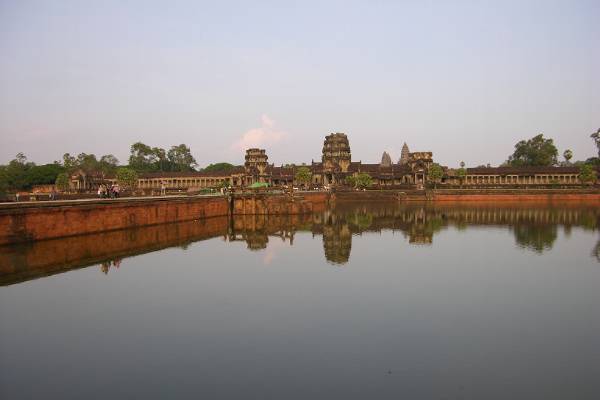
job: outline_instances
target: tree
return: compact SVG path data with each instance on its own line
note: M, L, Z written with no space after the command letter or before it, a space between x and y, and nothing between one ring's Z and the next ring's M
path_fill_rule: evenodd
M570 161L573 156L572 150L568 149L564 151L563 156L565 160L566 165L570 165Z
M545 139L542 134L540 134L528 140L522 140L515 145L515 150L508 160L509 165L514 166L551 166L557 164L558 151L554 144L552 139Z
M600 157L600 127L597 131L591 134L591 138L593 139L598 150L598 157Z
M373 182L372 178L369 174L365 173L359 173L355 178L355 186L361 189L364 189L369 187L372 186Z
M234 165L224 162L218 162L220 163L210 164L202 170L205 172L226 171L234 168Z
M75 167L81 177L83 181L83 187L86 189L92 187L93 183L99 179L103 179L100 170L100 165L95 155L94 154L80 153L77 157Z
M295 180L305 186L309 183L311 182L312 177L312 173L308 167L302 166L297 169L295 176Z
M58 175L55 181L55 186L61 191L68 191L70 187L69 180L70 182L69 174L65 172L63 172Z
M102 176L102 181L107 177L105 176L114 174L119 163L118 159L112 154L104 155L100 158L98 165L100 171Z
M29 168L26 173L25 178L25 186L29 188L35 185L50 185L55 183L57 176L61 173L65 172L64 167L59 164L54 163L52 164L39 165L34 165Z
M173 171L193 171L197 165L196 161L192 155L189 146L188 148L185 144L181 144L177 146L172 146L170 150L167 153L167 158L171 165Z
M73 156L70 155L70 153L65 153L63 156L63 166L68 172L72 172L76 169L77 163L77 159Z
M597 178L597 174L593 166L588 164L585 164L580 166L580 171L579 178L581 182L593 184L596 180Z
M354 176L350 175L347 175L345 179L345 184L349 186L356 187L356 180Z
M444 173L442 168L439 164L435 163L434 162L429 169L428 174L428 178L432 181L434 182L434 187L435 189L437 184L442 178Z
M31 187L27 179L30 169L35 166L35 164L27 161L26 156L22 153L18 153L13 160L10 161L5 170L5 175L6 185L8 189L19 190L29 189Z
M464 163L461 163L461 168L459 168L456 172L456 174L460 181L461 186L462 185L466 176L467 172L465 168L464 167Z
M129 167L137 171L149 171L155 168L155 164L157 159L156 152L151 148L147 145L141 142L137 142L132 144L130 150Z
M7 167L3 165L0 165L0 196L4 195L8 190L9 189L7 173Z
M460 168L464 168L465 167L465 163L466 162L462 161L460 163Z
M116 178L119 185L133 190L137 185L138 179L138 175L136 171L130 168L122 167L117 169L116 174Z
M157 147L153 147L151 150L154 160L154 164L152 165L152 169L164 172L165 171L172 171L173 169L170 161L168 160L166 151L164 149Z

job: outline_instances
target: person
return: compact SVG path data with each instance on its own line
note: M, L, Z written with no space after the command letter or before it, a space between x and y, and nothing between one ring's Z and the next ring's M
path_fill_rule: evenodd
M117 182L114 186L113 184L113 194L115 198L119 198L120 190L119 184Z
M161 181L161 196L167 195L166 194L166 186L164 181Z

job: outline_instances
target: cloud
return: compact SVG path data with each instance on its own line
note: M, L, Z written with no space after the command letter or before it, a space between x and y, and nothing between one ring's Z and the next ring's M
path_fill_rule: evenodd
M245 132L242 137L232 144L231 149L238 151L242 151L249 148L258 147L263 148L271 146L278 143L287 136L286 132L278 130L276 127L276 122L264 113L261 117L261 127L251 129Z

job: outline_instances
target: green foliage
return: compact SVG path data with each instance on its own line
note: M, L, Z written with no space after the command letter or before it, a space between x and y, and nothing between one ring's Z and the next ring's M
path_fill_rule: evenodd
M456 172L456 174L461 180L464 179L467 174L467 172L465 168L461 167Z
M516 226L513 228L516 241L521 247L530 249L538 253L541 253L552 248L557 236L557 225L530 225L522 224Z
M210 164L202 170L205 172L226 171L230 170L234 168L234 165L224 162L220 162L218 163Z
M358 188L363 189L372 186L373 182L372 178L369 174L365 173L359 173L355 178L355 186Z
M595 166L600 166L600 157L593 157L586 159L586 161L582 163L584 164L587 164ZM577 162L580 164L581 164L581 162Z
M26 177L26 184L28 188L34 185L50 185L54 184L58 175L64 172L64 167L59 164L46 164L39 166L35 165L30 168L27 172Z
M7 171L7 167L2 165L0 167L0 195L4 195L8 190L9 188L8 184Z
M517 167L522 166L551 166L557 164L558 151L554 144L552 139L545 139L542 134L540 134L526 141L522 140L515 145L515 150L508 160L509 165Z
M101 172L104 179L106 176L113 175L116 171L117 167L119 163L118 159L112 154L104 155L100 158L98 164L98 168Z
M428 178L436 184L442 179L444 173L442 168L439 164L435 163L434 162L429 169L428 174Z
M61 165L56 163L37 166L33 162L28 162L26 156L22 153L18 153L15 159L11 160L8 165L2 167L0 175L0 191L6 192L11 190L15 191L31 189L33 185L53 184L58 174L65 170Z
M69 179L69 174L65 172L58 174L57 178L56 176L55 184L58 190L63 191L68 191L70 186L69 183L70 177Z
M355 187L356 185L356 180L354 176L350 175L345 177L345 184L349 186Z
M572 159L573 155L572 151L569 149L568 149L563 152L563 156L567 165L570 164L570 160Z
M295 176L295 180L300 183L305 185L309 183L311 183L310 182L312 178L312 173L308 167L302 166L297 169Z
M151 147L141 142L137 142L131 145L129 161L129 167L139 172L159 171L163 172L168 171L175 171L179 172L188 171L193 171L197 165L196 161L192 155L189 147L184 144L173 146L167 151L161 148L155 147Z
M170 164L171 171L193 171L195 166L197 166L196 160L194 158L191 154L191 149L184 144L181 144L177 146L172 146L170 150L167 153L167 158Z
M136 171L130 168L122 167L117 169L116 174L116 178L118 183L125 188L135 189L138 179L138 175Z
M585 165L580 166L580 170L579 179L584 183L593 183L595 182L597 178L597 174L593 166L588 164L583 164Z
M137 142L132 144L130 150L129 167L137 171L150 171L155 169L155 165L157 160L157 155L156 150L145 144L141 142Z

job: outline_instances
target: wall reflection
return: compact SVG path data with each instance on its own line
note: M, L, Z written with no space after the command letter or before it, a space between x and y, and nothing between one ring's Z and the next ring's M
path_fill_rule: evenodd
M343 265L350 260L353 236L371 232L392 231L400 233L409 243L416 245L432 245L435 234L445 229L452 228L461 230L471 226L492 226L505 227L513 233L516 245L528 251L542 253L551 249L557 240L560 227L568 236L573 227L596 231L600 224L600 211L597 207L577 205L554 207L513 204L493 205L464 205L379 203L375 204L339 204L334 208L307 215L277 216L243 216L232 219L222 218L212 218L204 220L147 227L37 242L16 246L7 246L0 248L0 285L8 285L92 265L99 265L103 274L119 268L122 260L128 257L172 247L187 248L191 243L221 236L226 242L244 242L249 251L262 251L266 249L270 240L278 240L293 245L296 232L310 232L316 237L321 236L326 261L335 265ZM590 254L600 262L600 239Z

